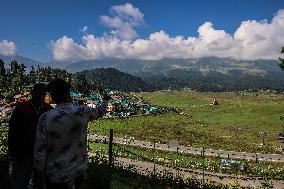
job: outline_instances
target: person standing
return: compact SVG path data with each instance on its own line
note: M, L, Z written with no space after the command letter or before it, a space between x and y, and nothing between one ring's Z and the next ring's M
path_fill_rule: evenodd
M14 109L11 116L9 123L8 140L8 149L12 162L12 175L13 183L16 189L26 189L32 176L33 164L33 153L35 137L36 129L39 117L45 112L53 108L44 101L47 91L46 85L42 83L37 83L39 84L35 84L31 92L32 99L28 101L19 103Z
M87 166L88 161L87 152L87 126L89 121L97 119L103 116L106 112L107 102L103 101L97 108L93 108L82 106L73 105L71 102L70 91L71 85L62 79L56 79L47 86L52 99L57 105L54 109L45 113L40 117L37 128L34 152L34 167L38 174L45 178L46 188L49 189L65 189L69 188L70 182L74 181L76 189L80 188L83 184L84 176ZM109 97L105 96L103 100L108 100Z

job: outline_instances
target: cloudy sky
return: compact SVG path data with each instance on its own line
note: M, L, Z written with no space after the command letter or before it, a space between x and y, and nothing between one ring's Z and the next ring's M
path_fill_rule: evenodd
M153 1L147 0L124 1L78 0L1 0L0 33L0 54L10 56L17 54L43 61L72 61L111 58L157 60L165 58L198 58L207 56L230 57L237 59L278 59L280 49L284 44L284 0L278 0L157 0Z

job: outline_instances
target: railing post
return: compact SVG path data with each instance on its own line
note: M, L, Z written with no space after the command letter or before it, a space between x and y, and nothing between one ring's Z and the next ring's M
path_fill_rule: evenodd
M113 129L110 129L109 144L109 167L113 166L112 165L113 159L113 148L112 150L113 146Z
M205 173L204 175L205 163L205 151L203 146L202 149L202 183L204 186L204 177Z
M155 156L156 142L154 139L153 148L154 154L153 158L154 168L153 173L154 171L154 178L156 178L156 169Z
M112 173L113 157L113 129L110 129L109 142L109 150L108 148L109 156L108 172L108 175L106 179L105 177L106 181L106 187L107 189L111 189Z
M258 160L257 153L255 153L255 160L257 164L258 162Z

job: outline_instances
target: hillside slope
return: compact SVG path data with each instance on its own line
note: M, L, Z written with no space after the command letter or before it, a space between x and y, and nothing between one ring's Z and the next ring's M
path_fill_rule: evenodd
M87 70L77 73L80 74L84 74L88 81L92 83L100 83L104 86L107 86L108 88L117 89L117 90L130 92L130 91L134 92L147 91L153 90L153 87L144 81L139 77L128 74L120 71L113 68L99 68L91 70Z

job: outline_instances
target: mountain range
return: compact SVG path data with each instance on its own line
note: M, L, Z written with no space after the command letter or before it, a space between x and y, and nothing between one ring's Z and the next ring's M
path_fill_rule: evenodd
M147 82L159 89L170 88L181 88L188 87L203 91L211 90L216 91L241 90L250 88L263 89L271 89L284 91L284 73L278 66L278 61L274 60L236 60L229 58L208 57L196 59L173 59L151 60L118 59L87 60L73 63L69 62L60 62L56 61L44 63L20 56L10 57L1 57L5 62L9 62L13 59L17 60L19 63L23 63L28 67L37 65L44 66L49 66L64 69L73 73L99 68L114 68L120 71L125 72L140 77Z
M166 59L150 61L148 60L134 60L114 59L92 60L78 62L64 65L64 68L70 72L77 72L83 70L87 70L99 68L106 68L111 67L130 74L140 77L157 89L166 89L170 88L175 89L186 88L184 87L195 89L201 91L230 91L252 89L256 89L284 91L284 72L280 69L276 60L235 60L230 58L204 57L206 58L194 59Z
M39 61L34 60L30 58L24 57L19 55L9 56L5 56L0 54L0 59L2 59L5 63L5 67L8 68L11 61L15 60L16 61L19 63L23 63L26 67L28 71L31 67L32 66L36 68L38 66L45 66L45 64Z
M165 59L152 61L146 60L105 59L101 60L96 60L80 61L75 63L69 64L65 64L63 68L71 72L75 72L92 69L105 67L112 67L125 72L136 75L145 74L155 74L160 73L167 75L168 72L180 70L197 71L205 74L211 71L217 72L225 74L229 74L230 71L235 70L241 71L243 73L254 75L264 75L270 72L281 72L278 66L277 61L273 60L268 60L240 61L228 58L206 57L207 58L193 59Z

